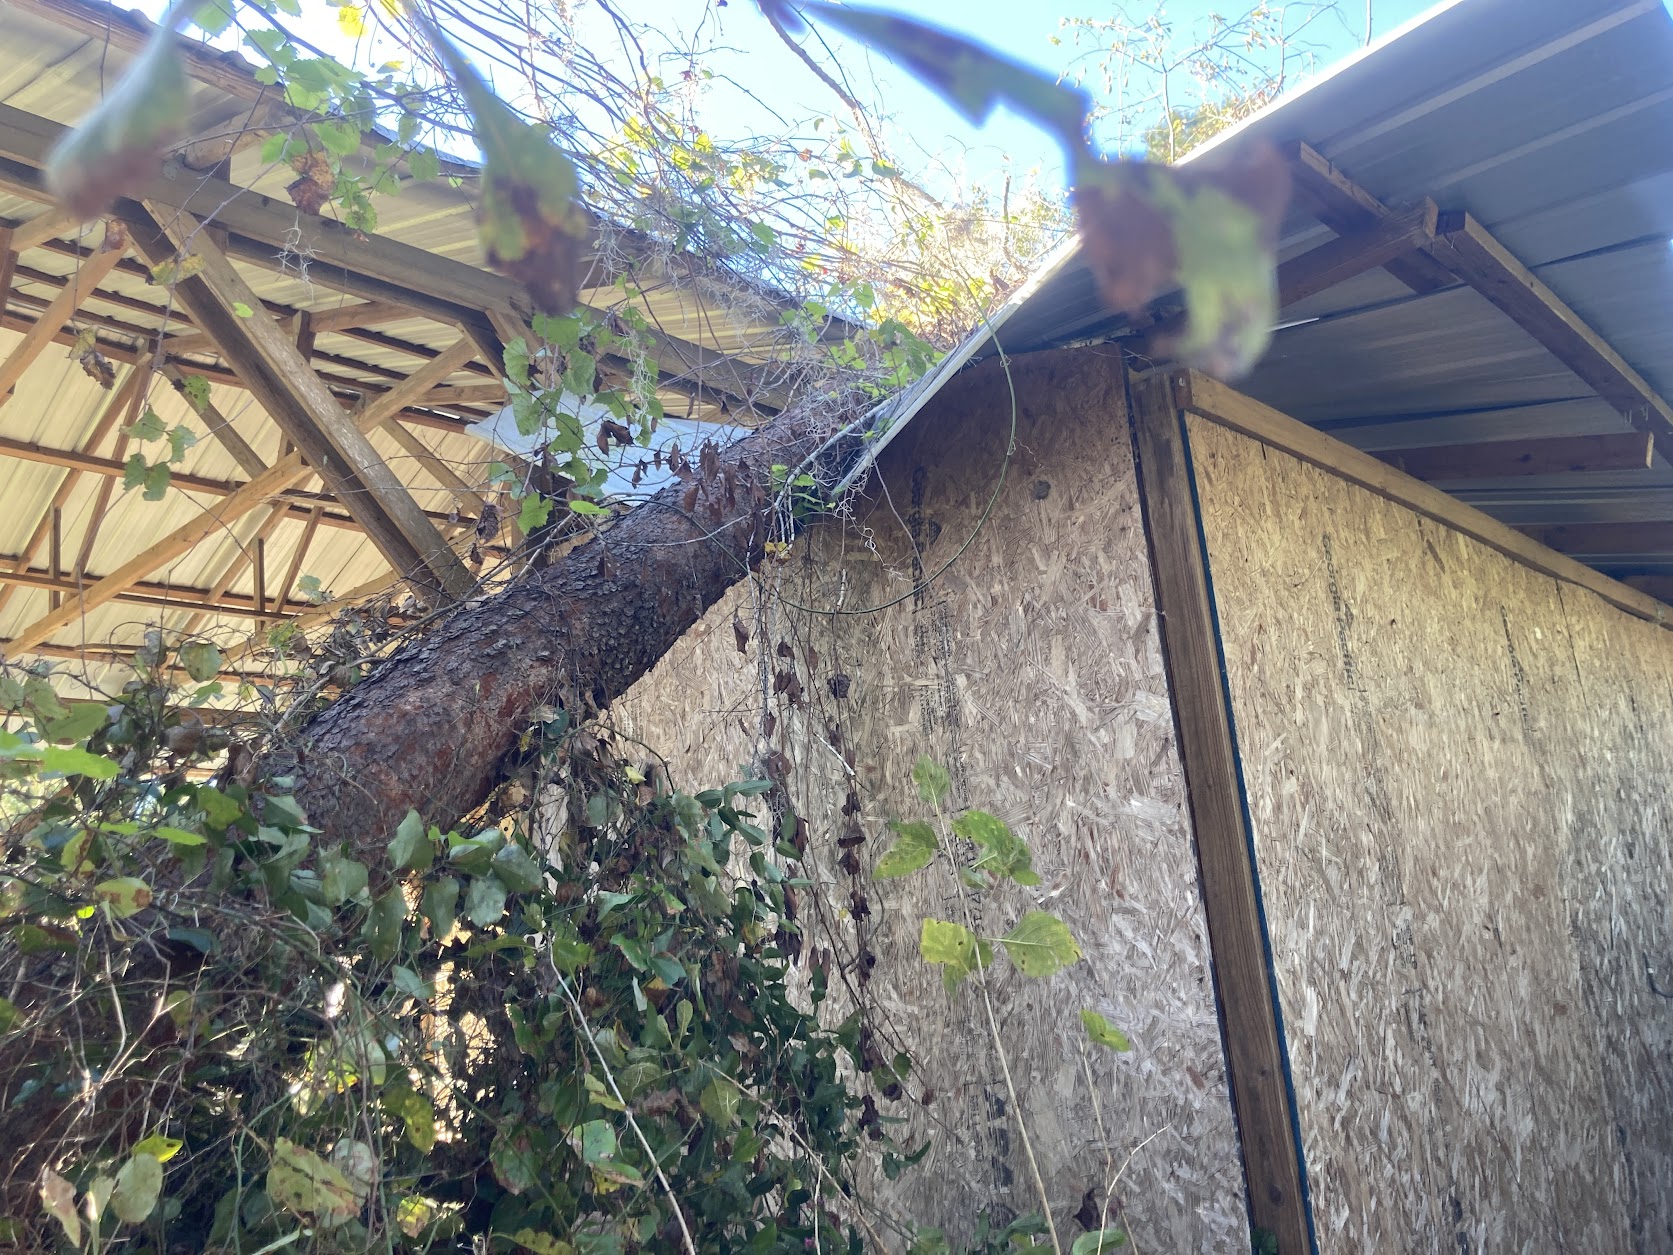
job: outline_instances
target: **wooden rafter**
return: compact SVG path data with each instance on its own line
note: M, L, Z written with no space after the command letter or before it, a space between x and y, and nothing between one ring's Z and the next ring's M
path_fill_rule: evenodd
M107 508L116 482L114 478L106 478L100 486L86 525L74 568L78 576L87 569L97 537L106 517ZM125 413L124 429L118 438L113 451L115 461L121 464L129 439L126 429L136 422L142 411L152 375L152 369L148 363L142 363L138 368L141 375L129 400ZM61 608L55 604L50 610L56 612Z
M355 515L393 568L433 584L440 595L455 599L468 597L476 583L353 419L342 407L217 245L204 234L196 221L179 215L162 230L148 217L129 222L137 250L155 267L187 253L203 262L200 271L175 283L174 294L200 326L212 334L224 358L329 487ZM166 212L166 208L147 206L149 212Z
M249 541L241 543L235 552L212 583L206 600L218 604L224 599L232 584L255 563L262 545L288 516L288 508L282 504L272 508L267 518L260 523ZM198 632L211 615L210 610L195 612L186 622L181 631L188 636ZM267 606L263 585L262 572L257 571L255 583L254 609L259 616L263 615Z
M108 602L129 586L192 549L196 545L268 499L291 488L312 471L296 453L277 461L268 471L238 488L211 511L161 538L93 584L81 590L58 611L46 614L17 632L5 646L9 655L28 651L93 608ZM401 384L374 398L355 414L355 421L364 433L378 426L454 372L477 352L474 343L464 338Z
M1321 222L1340 235L1350 235L1377 226L1395 212L1346 176L1318 152L1306 144L1292 145L1288 155L1293 182L1299 195ZM1386 270L1414 291L1423 293L1454 285L1454 277L1443 267L1422 253L1410 252L1382 263Z
M190 396L184 374L174 363L164 363L159 372L204 420L212 435L233 458L247 476L255 476L266 472L268 466L213 402L206 399L200 407Z
M254 599L242 594L224 593L216 599L209 590L139 580L111 600L181 611L201 611L207 609L215 613L243 617L258 617ZM0 582L6 592L16 588L32 588L73 595L85 584L70 574L55 576L49 571L30 566L24 566L0 571ZM267 617L290 617L313 609L312 603L289 601L280 603L275 600L265 608ZM0 555L0 565L7 565L21 555Z
M366 328L385 322L409 320L421 316L411 309L393 302L379 301L375 302L362 302L312 311L314 331L319 334Z
M1596 471L1646 469L1651 463L1654 442L1648 433L1631 432L1565 437L1505 440L1445 446L1417 447L1377 451L1376 456L1417 479L1429 481L1501 478Z
M1434 241L1438 214L1436 203L1426 200L1410 210L1391 214L1375 223L1350 232L1282 263L1278 269L1279 304L1282 309L1368 271L1381 267Z
M0 457L9 457L42 465L62 467L80 473L120 480L125 474L125 465L120 459L61 449L0 437ZM231 496L244 486L240 481L216 479L176 470L170 475L170 487L187 493L221 497ZM293 488L280 494L296 517L304 517L316 506L342 508L332 495ZM348 514L334 511L323 515L324 525L339 529L361 531L360 525ZM437 524L449 521L450 513L428 509L425 515Z
M102 247L86 257L74 276L48 305L31 329L24 334L20 342L0 366L0 404L4 404L28 368L76 312L84 301L117 263L126 247L125 243L108 249Z
M82 473L81 468L71 467L56 489L46 512L41 516L33 533L21 552L10 559L10 570L17 571L29 567L36 559L49 538L52 511L59 509L66 503L80 481ZM149 372L142 365L131 369L106 404L100 417L82 443L87 450L96 449L127 410L136 391L140 389ZM0 587L0 609L4 608L14 592L14 586Z
M77 225L73 215L54 206L41 211L31 218L12 227L12 248L20 253L36 247L73 231Z
M1440 221L1435 254L1452 271L1511 318L1639 429L1651 432L1664 456L1673 458L1673 407L1611 347L1609 343L1468 213L1446 213Z
M178 183L159 177L146 182L138 196L166 213L213 219L227 234L226 252L231 258L273 270L282 269L282 256L299 252L313 258L315 283L367 300L401 304L435 320L459 326L483 325L482 311L498 306L528 308L527 291L515 281L383 236L355 232L331 220L298 213L296 208L208 175ZM767 412L779 410L789 401L776 367L756 367L658 330L643 335L647 351L667 380L696 384ZM68 127L9 106L0 105L0 189L44 202L51 200L41 176L47 154ZM123 219L146 216L140 205L123 199L114 210Z
M293 551L290 563L276 594L275 603L281 607L286 606L321 521L322 511L316 507L305 524L302 534Z

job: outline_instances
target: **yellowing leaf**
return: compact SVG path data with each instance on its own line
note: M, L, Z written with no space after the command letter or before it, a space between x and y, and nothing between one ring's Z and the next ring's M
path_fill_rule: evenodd
M1101 1015L1088 1009L1084 1009L1079 1013L1082 1023L1092 1040L1119 1052L1126 1052L1132 1049L1131 1041L1123 1032L1112 1025Z
M145 881L136 877L121 877L99 882L94 888L95 895L107 905L116 918L127 918L146 908L152 900L152 891Z
M147 1154L154 1156L160 1163L166 1163L185 1146L182 1141L155 1133L136 1144L133 1150L134 1155Z
M1065 924L1053 914L1040 911L1032 911L1025 914L1001 940L1012 962L1026 975L1032 977L1045 977L1078 960L1082 954Z
M342 1171L319 1156L281 1136L275 1140L273 1156L267 1179L267 1193L277 1206L304 1216L311 1216L328 1225L341 1223L356 1216L360 1207L355 1188Z
M931 860L939 847L933 829L925 822L891 823L890 827L897 835L897 841L879 860L873 872L874 877L881 879L901 877L925 867Z
M943 984L949 993L954 992L965 977L982 967L987 967L992 962L992 951L987 942L978 939L964 925L926 917L921 923L920 954L928 962L943 965Z
M357 40L368 34L368 28L365 11L357 6L345 5L338 9L337 21L340 31L350 39Z

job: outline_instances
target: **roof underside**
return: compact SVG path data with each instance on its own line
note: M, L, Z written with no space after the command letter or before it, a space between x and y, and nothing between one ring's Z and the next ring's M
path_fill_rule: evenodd
M1673 394L1673 22L1660 0L1462 0L1431 15L1257 117L1221 142L1234 146L1269 141L1292 153L1304 144L1388 207L1408 206L1430 197L1442 211L1467 211L1663 397ZM1435 290L1420 293L1385 269L1372 269L1285 307L1271 349L1241 390L1354 446L1376 452L1631 432L1635 424L1477 289L1448 274ZM1426 473L1452 494L1604 571L1666 597L1673 578L1673 474L1659 433L1655 458L1641 467L1467 480ZM1005 319L998 338L1012 353L1124 336L1126 323L1103 308L1079 253L1070 251ZM1292 258L1335 238L1299 193L1282 233L1281 257ZM1658 522L1659 529L1578 526Z
M0 229L4 315L0 331L0 375L15 361L27 363L0 413L0 650L93 662L81 675L102 684L106 658L141 643L148 626L218 637L230 656L257 624L324 617L300 600L303 576L338 594L397 583L390 560L355 501L328 496L314 475L235 513L238 490L292 447L221 344L197 328L180 292L155 284L137 242L82 301L53 304L97 258L103 228L61 222L40 189L39 159L49 135L87 115L153 29L143 17L88 0L12 0L4 6L8 56L0 64ZM226 238L205 232L202 247L222 247L235 275L295 343L343 408L369 403L468 338L475 348L406 405L397 422L370 430L371 447L462 558L468 555L492 467L505 453L465 430L495 416L506 401L496 352L529 304L522 287L483 268L476 232L473 179L409 184L378 202L378 234L361 239L296 209L286 191L296 172L261 163L261 138L295 123L237 55L194 48L191 128L144 204L165 228L168 206L227 197ZM640 235L600 228L583 303L604 312L631 304L647 317L666 413L703 422L750 423L784 405L791 374L778 298L658 249ZM121 462L136 451L155 461L162 444L126 440L121 431L140 411L120 402L124 384L149 361L160 369L143 379L143 397L168 429L182 424L197 435L159 501L122 486ZM179 528L208 516L224 523L183 553L151 566L126 590L40 636L45 618ZM163 364L210 380L212 402L247 447L241 458L161 375ZM89 327L116 371L110 388L85 373L66 347ZM515 540L511 504L497 533L476 545L489 564ZM26 337L42 315L52 315L50 341L32 353ZM630 276L633 296L614 281Z

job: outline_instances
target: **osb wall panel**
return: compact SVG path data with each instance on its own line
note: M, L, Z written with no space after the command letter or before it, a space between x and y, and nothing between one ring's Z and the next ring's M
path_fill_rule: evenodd
M1153 607L1119 376L1113 360L1053 354L1014 363L1018 408L1015 452L991 515L977 527L1000 473L1011 421L1010 388L994 365L961 375L885 454L885 487L842 525L822 528L788 565L768 574L778 589L739 588L611 712L619 725L669 756L676 782L713 783L777 748L794 764L791 789L811 828L820 892L802 912L813 946L830 953L887 1055L904 1045L917 1059L906 1103L880 1102L884 1114L910 1117L909 1136L933 1136L932 1155L893 1186L875 1177L867 1190L893 1213L965 1235L982 1211L1002 1219L1039 1206L976 988L949 997L917 951L922 917L959 918L952 879L935 867L904 881L874 882L868 872L888 843L887 820L924 817L909 771L922 752L950 766L956 804L995 811L1032 845L1042 886L987 895L977 906L986 935L996 936L1034 905L1059 913L1083 947L1085 960L1048 981L1026 982L1001 961L991 977L999 1027L1064 1244L1080 1231L1070 1218L1089 1189L1101 1199L1112 1175L1140 1250L1227 1251L1248 1248L1242 1182L1207 963L1205 934ZM1085 1042L1079 1009L1092 1007L1131 1033L1136 1049L1120 1057ZM841 869L835 843L848 827L847 806L865 837L858 876ZM916 575L939 567L975 532L969 547L928 590L912 596ZM800 704L771 692L794 669ZM773 713L771 738L758 736L766 709ZM733 618L751 634L740 653ZM876 963L862 984L865 951Z
M1189 430L1321 1250L1662 1251L1673 1249L1673 1049L1673 1007L1646 972L1670 963L1668 782L1673 779L1673 636L1380 497L1196 417Z

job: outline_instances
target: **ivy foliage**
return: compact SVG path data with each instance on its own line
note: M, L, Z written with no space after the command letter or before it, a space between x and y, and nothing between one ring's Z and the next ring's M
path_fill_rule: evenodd
M765 782L745 781L689 795L659 786L558 710L524 740L544 773L541 812L564 817L552 848L532 844L526 810L446 833L410 813L356 845L325 844L278 780L258 781L242 740L184 718L160 676L187 660L173 653L112 703L62 703L40 675L6 675L11 730L0 735L8 834L0 867L0 969L15 975L0 1009L0 1090L10 1141L26 1148L0 1185L0 1235L26 1249L314 1251L461 1249L570 1253L859 1250L849 1219L850 1165L864 1142L887 1139L875 1103L852 1088L864 1062L857 1022L822 1026L823 981L792 997L798 859L792 814L775 825L759 808Z

